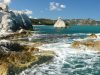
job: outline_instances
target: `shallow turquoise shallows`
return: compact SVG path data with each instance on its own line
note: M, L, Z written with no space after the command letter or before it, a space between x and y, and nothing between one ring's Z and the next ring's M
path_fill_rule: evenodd
M100 26L84 26L86 25L82 26L77 25L79 26L71 26L64 28L55 28L52 26L40 25L37 25L33 26L33 27L36 33L45 34L67 34L80 33L100 33Z

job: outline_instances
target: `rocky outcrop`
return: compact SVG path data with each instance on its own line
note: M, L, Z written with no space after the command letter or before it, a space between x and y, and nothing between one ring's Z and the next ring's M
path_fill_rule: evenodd
M26 14L25 14L23 10L22 12L16 11L10 11L8 10L8 6L3 3L1 4L0 5L0 75L14 75L18 74L23 70L29 67L31 67L31 65L40 64L47 62L50 60L52 60L55 55L55 53L51 51L41 51L37 48L34 48L38 45L32 43L26 42L20 41L20 43L17 39L29 37L31 35L31 31L27 31L33 29L32 24L30 20Z
M27 30L22 29L18 31L17 32L4 34L1 33L0 36L0 40L5 39L14 40L18 40L22 38L28 37L32 35L31 31L27 31Z
M24 12L20 13L19 13L16 11L10 11L13 22L15 25L11 27L12 30L16 30L20 29L31 30L33 29L32 24L29 18ZM18 27L17 28L17 26L18 26Z
M97 35L96 34L92 34L87 37L89 38L91 39L92 38L97 38Z
M7 5L4 3L0 3L0 30L3 32L12 32L10 31L14 32L20 29L31 30L33 29L32 24L29 18L25 13L24 11L19 11L21 12L17 11L12 10L14 11L10 10L8 10L8 5Z
M95 51L99 51L100 53L100 41L90 40L84 40L82 41L74 41L71 45L72 48L81 49L82 49L86 50L87 49Z
M6 63L2 61L0 61L0 75L7 75L8 67L8 63Z
M100 40L98 40L98 38L99 36L95 34L91 34L89 35L85 38L79 41L76 41L72 42L71 46L72 48L83 49L85 50L88 49L96 51L100 51L100 46L99 48L100 44Z
M7 13L8 9L8 5L4 3L0 3L0 10L2 11L6 11Z
M16 42L4 40L0 42L0 48L1 46L0 53L0 75L14 75L19 73L26 68L31 66L32 65L44 63L49 61L52 60L55 55L55 53L51 51L40 51L39 49L35 48L34 47L31 43L31 45L27 44L20 44Z
M1 13L0 11L0 17L2 18L0 22L1 22L0 26L1 30L6 32L10 31L14 31L14 32L20 29L32 30L33 29L32 24L30 20L26 14L22 13L12 12L14 11L6 12L2 11Z
M81 44L81 42L79 41L74 41L71 45L72 48L79 48Z
M60 18L59 17L57 21L54 25L54 27L60 28L65 27L66 27L66 25L62 19Z

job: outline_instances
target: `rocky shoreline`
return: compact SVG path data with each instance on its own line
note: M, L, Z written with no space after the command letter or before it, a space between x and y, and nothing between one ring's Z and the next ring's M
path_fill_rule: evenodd
M17 41L12 41L10 40L14 38L14 37L18 38L19 37L22 37L22 34L27 36L26 32L25 34L21 33L14 33L16 34L12 33L14 34L7 35L7 40L6 37L2 38L4 37L0 38L1 39L0 42L0 68L1 72L0 70L0 75L13 75L18 74L22 71L29 67L31 67L31 65L40 64L47 62L48 62L53 59L53 58L55 55L56 54L52 51L42 51L37 48L34 47L38 47L37 46L42 44L37 43L31 43L33 42L29 43L30 42L23 43L23 40L22 43ZM15 36L19 36L17 37ZM4 39L6 40L3 40Z
M34 43L36 42L22 41L21 40L19 41L18 42L17 39L25 37L31 36L31 32L24 30L23 31L21 30L22 31L12 33L5 35L1 36L0 39L0 68L1 72L0 70L0 75L17 75L21 72L29 67L34 66L32 65L37 65L51 61L52 61L52 60L56 54L52 51L39 50L37 47L42 45L43 43L38 42ZM89 49L91 50L100 52L100 41L96 39L98 39L98 36L94 34L92 34L87 37L79 41L76 41L72 42L71 46L72 48L80 50L81 49L85 51L85 50ZM15 38L16 40L14 40Z
M84 51L88 49L92 51L95 51L100 52L100 40L97 40L99 36L100 39L99 35L97 36L96 34L92 34L90 35L86 38L83 39L79 41L76 41L72 42L71 47L77 49L83 49Z
M24 41L20 40L23 39L27 38L32 34L31 31L32 29L33 31L33 27L30 19L25 12L26 11L22 11L10 10L9 9L8 5L3 2L0 2L0 75L16 75L18 74L25 69L31 66L31 65L40 64L47 62L53 59L53 58L55 54L55 53L51 51L41 51L37 48L34 47L38 47L37 46L42 44L38 43L38 44L31 42L31 43L28 41Z

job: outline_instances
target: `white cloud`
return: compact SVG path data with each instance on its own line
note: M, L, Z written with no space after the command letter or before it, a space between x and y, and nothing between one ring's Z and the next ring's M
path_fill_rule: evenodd
M66 8L66 6L62 4L62 5L59 6L62 8Z
M27 9L25 10L25 14L29 14L27 15L32 14L32 11L31 11Z
M34 18L31 16L29 16L29 18Z
M4 3L7 4L11 3L11 0L3 0Z
M16 13L23 14L27 14L28 15L32 14L32 11L31 11L27 9L25 10L20 11L16 10L10 10Z
M49 7L49 8L51 11L58 10L58 11L66 8L66 5L55 2L50 2Z

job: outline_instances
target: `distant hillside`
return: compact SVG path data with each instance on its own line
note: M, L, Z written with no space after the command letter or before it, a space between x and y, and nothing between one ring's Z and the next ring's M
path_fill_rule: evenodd
M31 20L34 26L35 25L53 25L55 22L55 20L47 19L31 19Z
M91 19L70 19L72 20L67 20L65 21L69 23L67 24L74 25L100 25L100 21L98 21Z
M68 19L63 21L67 24L65 25L100 25L100 21L98 21L91 19ZM54 25L54 23L58 20L45 19L31 19L31 20L34 26L35 25Z
M35 25L54 25L57 20L45 19L31 19L31 20L34 26ZM65 21L66 25L68 25L67 21L66 23Z

